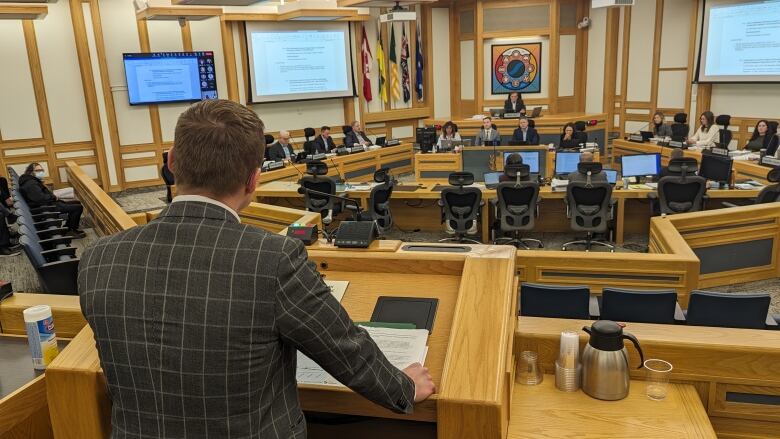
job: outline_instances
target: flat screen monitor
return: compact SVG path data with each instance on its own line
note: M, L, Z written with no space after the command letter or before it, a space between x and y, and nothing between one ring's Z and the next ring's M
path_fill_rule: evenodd
M580 152L558 152L555 156L555 175L565 175L577 171L577 168L580 161Z
M611 184L616 184L617 182L617 176L618 172L615 170L608 169L604 169L601 171L605 173L607 177L607 181Z
M723 182L729 181L732 168L733 161L731 158L714 154L702 154L702 157L699 172L700 176L712 181Z
M540 155L539 151L516 151L512 152L504 152L504 163L505 165L509 156L516 153L521 155L523 164L529 165L529 172L533 174L537 174L540 172L539 159Z
M486 186L494 186L498 185L500 181L500 177L505 174L502 172L492 172L488 173L483 173L484 178L484 182Z
M191 102L209 99L217 99L217 83L213 52L205 51L201 52L166 52L144 53L124 53L123 57L129 101L130 105L155 104L177 102Z
M654 176L660 174L661 164L661 158L660 154L640 154L636 155L625 155L621 157L621 161L622 175L625 177L633 177Z

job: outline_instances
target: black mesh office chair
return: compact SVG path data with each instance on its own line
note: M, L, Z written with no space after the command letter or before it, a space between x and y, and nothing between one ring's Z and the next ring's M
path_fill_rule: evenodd
M676 292L672 290L664 291L638 291L609 288L604 288L602 292L600 310L600 318L606 320L642 323L673 324L675 323L678 308ZM680 315L677 319L681 320L685 318Z
M382 168L374 173L374 181L379 184L373 187L370 194L367 209L363 214L361 218L375 221L377 226L378 231L382 234L391 229L393 224L393 220L390 205L390 201L393 191L394 183L390 177L388 168Z
M274 143L275 139L273 135L267 134L266 133L264 137L266 146L264 156L264 158L266 161L270 160L270 146Z
M511 182L502 182L497 186L496 217L497 225L494 229L497 235L502 235L510 232L510 237L501 236L496 238L493 243L499 245L503 244L510 245L525 249L530 249L528 243L533 243L539 248L543 248L542 242L536 239L520 237L522 232L533 230L535 226L535 218L538 212L537 206L539 191L539 182L526 181L529 174L529 165L522 164L520 165L507 165L505 169L505 175L516 180Z
M601 164L597 162L593 163L578 163L578 172L587 175L586 182L576 181L569 182L566 195L567 215L570 219L570 228L576 232L586 231L586 239L571 241L563 244L562 251L573 245L585 245L585 251L590 251L593 245L604 246L614 253L614 245L602 240L598 240L593 237L597 233L606 233L608 229L608 223L612 216L611 209L611 203L612 185L607 182L595 182L591 180L592 175L601 172Z
M767 175L766 179L771 183L763 188L759 193L753 204L763 204L767 203L780 202L780 167L777 167L770 170ZM729 202L723 202L722 204L726 207L737 207L737 204Z
M584 144L588 142L588 135L586 131L587 123L582 121L578 121L574 123L575 132L574 136L578 141L579 144Z
M767 149L766 154L770 156L774 156L777 152L778 146L780 143L780 135L777 134L778 126L778 121L769 121L767 135L774 135L775 137L773 141L769 142L769 145Z
M328 170L327 164L318 161L314 161L307 164L306 174L301 178L299 183L303 188L319 192L326 194L335 195L336 191L336 185L335 180L327 176ZM303 193L306 210L319 213L323 218L323 224L331 224L333 217L333 213L339 213L341 204L338 199L324 195L309 192L301 190Z
M473 184L474 180L473 174L469 172L456 172L449 175L449 184L455 187L448 187L443 189L441 193L440 204L443 210L444 219L447 223L455 232L455 236L443 239L439 242L450 241L479 243L478 241L466 237L469 231L478 220L479 211L482 203L482 192L479 188L473 187L463 187Z
M304 129L304 133L305 141L303 145L304 152L308 155L312 155L315 154L315 148L314 141L309 139L315 135L315 129L308 127Z
M166 186L166 199L169 204L172 200L172 187L175 183L174 176L172 172L168 166L168 151L162 153L163 164L160 171L161 177L164 182Z
M727 148L731 141L733 137L733 133L728 128L730 124L731 116L729 115L718 115L716 118L715 123L721 126L719 133L719 143L721 148Z
M686 325L756 329L767 329L768 313L771 297L765 294L755 295L741 295L717 293L700 291L694 291L690 295L686 319Z
M672 135L671 137L673 141L683 142L687 139L689 132L689 126L687 123L687 113L677 113L674 117L674 123L671 125Z
M659 209L662 214L673 214L699 211L703 210L706 188L706 178L692 175L696 168L697 163L695 159L685 158L671 159L668 167L670 175L661 178L658 182L657 193ZM654 198L655 194L649 194L648 198Z
M582 319L589 319L598 313L597 309L592 311L592 307L598 305L591 299L589 287L585 286L557 286L528 283L523 282L520 287L519 300L519 316L555 318Z

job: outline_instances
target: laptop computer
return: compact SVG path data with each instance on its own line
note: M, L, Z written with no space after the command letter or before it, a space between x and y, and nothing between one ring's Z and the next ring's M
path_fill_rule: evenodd
M504 116L505 112L506 111L502 108L495 108L490 110L491 117L496 118L501 118Z
M615 185L617 182L617 177L618 171L616 170L606 169L601 170L606 174L607 178L607 180L610 184Z
M386 138L385 136L380 136L382 137L376 137L375 142L376 145L379 146L383 147L385 146Z
M541 115L542 107L534 107L531 113L528 117L531 118L536 118L541 117Z
M654 137L654 133L651 131L640 131L641 137L642 135L642 140L645 142L649 141L650 139Z

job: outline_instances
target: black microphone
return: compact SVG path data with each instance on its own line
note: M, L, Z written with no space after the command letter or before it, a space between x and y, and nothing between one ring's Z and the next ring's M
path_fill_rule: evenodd
M375 139L374 139L375 141L378 136L366 126L364 128L366 132L367 130L368 134L373 135ZM366 140L373 144L370 139L366 136Z
M351 198L332 194L327 193L307 188L301 185L297 190L298 194L311 194L328 197L337 199L354 204L356 209L353 215L354 221L359 221L359 216L362 211L359 203L355 200Z
M332 157L328 157L328 158L331 163L335 168L337 172L337 174L342 181L346 183L346 178L345 176L341 174L341 172L335 162L334 162Z
M290 165L294 168L301 178L301 180L304 176L304 175L297 167L294 163ZM293 177L294 179L294 176Z

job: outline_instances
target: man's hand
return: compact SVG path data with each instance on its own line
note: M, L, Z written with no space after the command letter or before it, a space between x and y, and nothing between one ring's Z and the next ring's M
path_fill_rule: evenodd
M404 369L403 372L412 379L415 385L415 395L414 402L417 403L424 401L432 394L436 392L436 388L431 378L428 368L424 367L419 363L414 363Z

